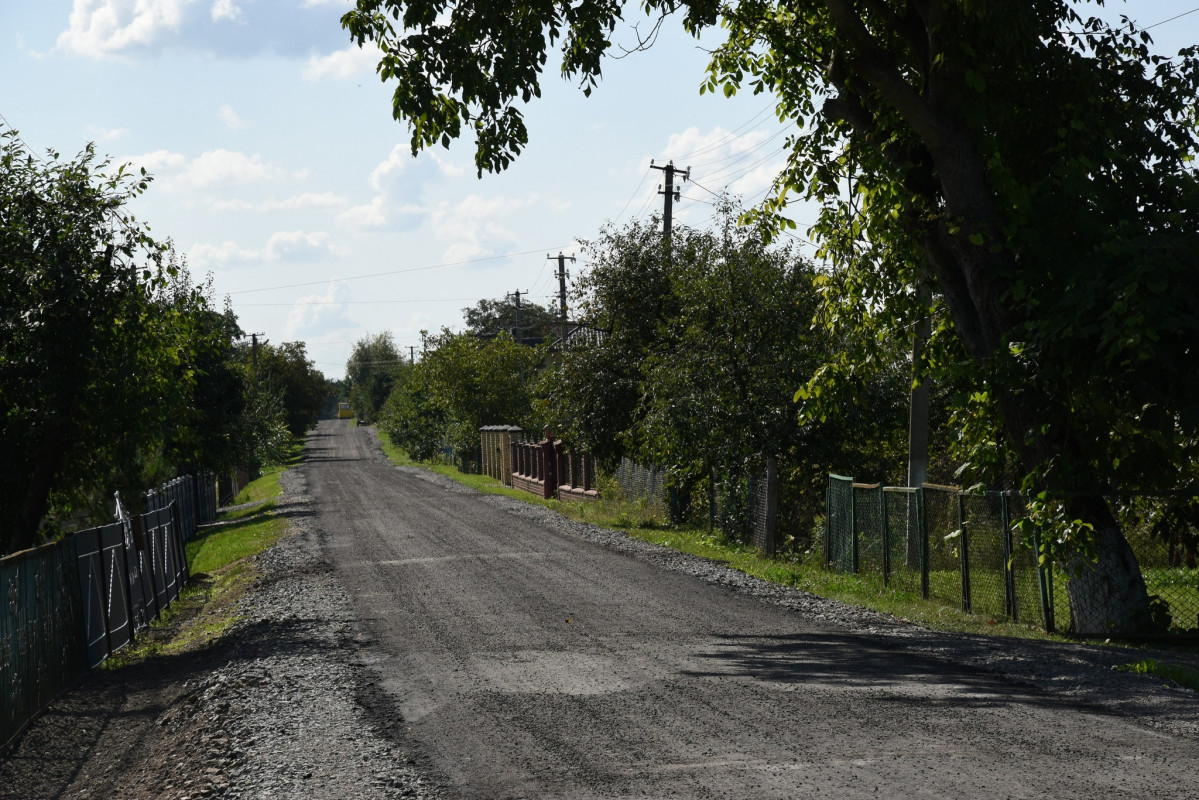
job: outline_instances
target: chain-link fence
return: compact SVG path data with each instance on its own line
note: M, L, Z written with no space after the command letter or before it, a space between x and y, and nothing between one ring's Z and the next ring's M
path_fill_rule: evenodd
M655 467L645 467L624 457L616 468L613 477L626 499L637 501L643 501L648 505L664 510L668 504L668 494L665 484L665 473Z
M1040 541L1025 541L1013 524L1025 515L1025 501L1015 492L966 493L952 487L928 485L916 489L853 483L851 478L829 475L826 514L825 563L836 571L880 575L887 585L978 614L1043 625L1049 631L1068 628L1072 614L1068 577L1059 565L1039 563ZM1175 528L1144 524L1137 527L1126 514L1123 529L1142 572L1152 603L1153 622L1159 632L1192 633L1199 631L1199 577L1193 543ZM1162 515L1141 514L1143 519L1160 520Z

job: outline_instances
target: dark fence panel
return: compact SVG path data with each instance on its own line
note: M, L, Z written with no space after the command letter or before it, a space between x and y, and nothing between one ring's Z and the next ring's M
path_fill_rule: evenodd
M830 474L829 479L825 539L825 564L841 572L854 572L856 567L854 559L854 533L855 529L854 512L853 479Z
M177 598L189 575L177 507L173 504L130 519L76 533L59 542L0 560L0 699L0 751L6 749L27 724L83 670L101 664L107 657L132 642L135 634Z
M59 694L86 667L86 643L79 633L82 629L82 611L75 567L76 553L74 542L69 539L0 559L0 603L0 699L0 747L6 747L38 712Z

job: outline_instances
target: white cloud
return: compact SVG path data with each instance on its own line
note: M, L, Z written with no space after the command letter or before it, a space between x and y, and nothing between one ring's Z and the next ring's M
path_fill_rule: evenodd
M165 33L177 32L183 21L186 8L197 0L75 0L67 29L59 35L56 47L66 51L95 58L112 56L129 47L156 45Z
M448 177L457 178L467 174L469 167L463 164L454 163L444 159L436 150L431 150L427 153L437 165L441 172ZM410 152L410 148L407 152Z
M336 208L347 205L347 198L331 193L302 193L279 200L273 199L257 202L253 202L240 199L219 200L212 203L213 210L255 213L264 213L276 211L293 211Z
M384 191L393 177L399 174L412 159L410 146L397 144L386 159L377 165L371 174L370 179L371 186L378 192Z
M292 308L287 324L287 334L289 338L303 338L311 340L316 337L325 336L334 331L352 328L354 324L347 315L350 290L346 283L338 281L330 281L323 293L309 295L299 299Z
M187 254L190 264L194 267L201 270L217 268L232 263L254 263L262 260L262 252L243 248L231 241L227 241L219 245L197 244L190 248Z
M159 180L164 190L180 192L186 191L201 192L220 190L284 178L287 174L278 167L263 161L259 155L249 155L239 152L218 149L204 152L192 160L181 154L160 150L152 153L125 158L136 166L144 167Z
M130 131L125 128L106 128L102 126L91 124L85 125L85 131L89 137L93 137L97 141L112 141L126 136Z
M218 116L222 123L228 128L232 130L239 130L245 128L247 124L230 105L227 104L222 106L218 111Z
M341 250L333 245L331 237L325 232L306 233L298 230L276 232L269 237L264 252L264 260L285 262L312 261L345 254Z
M303 71L303 76L306 80L315 81L328 77L339 80L346 80L374 74L381 55L380 50L372 43L360 47L354 44L342 50L335 51L326 55L312 55Z
M255 266L267 263L289 263L340 258L347 252L335 244L329 234L321 231L308 233L303 231L280 231L271 235L262 249L243 248L235 242L227 241L219 245L200 243L192 246L187 253L189 262L198 269L216 269L232 265Z
M535 194L523 199L500 196L488 198L472 194L455 204L443 202L430 214L434 232L438 238L452 243L443 256L446 262L455 262L493 255L499 251L513 248L518 242L517 235L498 221L504 216L536 203L538 198Z
M354 206L338 215L337 224L357 230L379 230L410 227L416 216L423 213L425 209L410 203L400 203L395 198L399 191L399 177L413 160L409 146L397 144L393 147L388 156L373 169L369 178L370 185L375 190L375 194L369 203Z
M215 0L212 5L210 12L211 19L214 21L239 19L242 15L242 10L235 4L234 0Z

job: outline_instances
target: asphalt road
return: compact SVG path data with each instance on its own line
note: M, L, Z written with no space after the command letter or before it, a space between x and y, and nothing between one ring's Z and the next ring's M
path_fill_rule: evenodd
M331 559L373 644L367 648L404 738L456 798L570 797L889 798L1199 798L1199 746L1120 717L1079 706L867 636L821 625L803 615L605 548L507 510L477 494L454 491L383 463L372 453L371 432L328 420L313 434L304 471Z

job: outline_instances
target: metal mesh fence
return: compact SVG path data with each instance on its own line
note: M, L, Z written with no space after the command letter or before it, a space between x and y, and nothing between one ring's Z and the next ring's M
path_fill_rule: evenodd
M881 486L873 485L853 484L854 519L854 534L855 572L860 571L884 575L884 513Z
M613 477L627 500L643 501L652 506L664 509L667 504L663 473L655 467L645 467L624 457L618 466Z
M752 485L754 489L751 496L750 517L750 540L754 547L760 551L770 553L774 551L774 543L771 539L771 533L768 529L768 494L767 489L769 478L767 473L763 471L755 476Z
M825 564L840 572L853 572L855 567L853 555L854 523L853 479L835 475L829 475L825 544Z
M958 491L954 489L926 486L923 491L924 504L923 511L928 543L928 597L959 607L963 605L963 594L961 564L961 529L958 516Z
M1001 618L1009 616L1010 592L1007 567L1008 549L1002 497L997 493L960 495L960 501L963 506L964 531L962 545L965 549L964 563L967 573L964 585L968 588L969 608L972 612Z
M1149 520L1125 517L1124 532L1141 568L1149 595L1159 600L1159 622L1178 632L1199 632L1199 532L1177 522L1171 525L1152 524Z
M915 594L922 594L923 540L919 510L919 493L914 489L886 486L883 493L884 519L888 536L887 560L889 569L887 584L892 587Z

